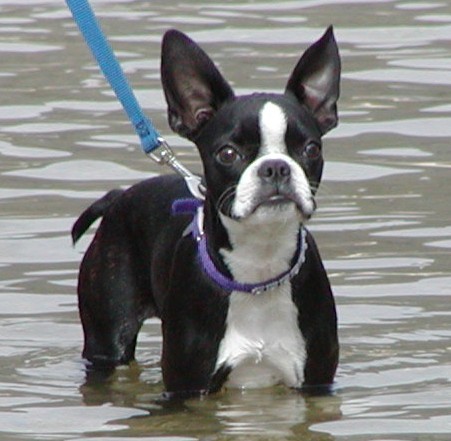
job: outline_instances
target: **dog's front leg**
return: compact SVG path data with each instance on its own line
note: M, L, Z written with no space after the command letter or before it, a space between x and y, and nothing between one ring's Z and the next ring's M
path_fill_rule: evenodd
M163 379L167 393L171 396L180 397L198 396L206 393L215 391L223 385L217 382L214 374L220 342L224 335L228 304L228 298L207 280L198 265L196 257L197 252L190 239L186 238L176 251L170 285L164 304L162 316L163 347L162 360L162 367Z
M205 394L215 391L222 386L214 381L214 373L219 345L223 332L211 330L211 318L202 315L194 317L180 314L174 314L172 318L168 318L163 321L163 346L162 363L163 379L167 393L172 396L186 398ZM224 320L217 316L213 329L217 329L219 322Z
M295 292L294 299L299 311L299 326L305 339L307 356L305 361L303 391L313 393L330 391L338 364L339 350L337 330L337 318L335 304L329 281L313 237L309 233L308 238L308 248L304 276L295 281ZM298 283L302 280L302 284Z
M164 339L162 361L163 378L166 392L172 397L181 398L186 398L203 395L211 392L212 386L211 382L215 366L217 354L217 346L215 343L215 336L194 327L193 323L189 323L182 319L180 323L176 324L172 322L163 325L163 333Z

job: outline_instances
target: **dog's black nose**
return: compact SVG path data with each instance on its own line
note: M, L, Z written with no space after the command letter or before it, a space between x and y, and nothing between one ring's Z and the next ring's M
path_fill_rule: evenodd
M289 164L283 160L279 159L274 159L263 162L258 171L258 176L264 181L268 183L276 184L280 184L288 182L290 178L291 174L291 170Z

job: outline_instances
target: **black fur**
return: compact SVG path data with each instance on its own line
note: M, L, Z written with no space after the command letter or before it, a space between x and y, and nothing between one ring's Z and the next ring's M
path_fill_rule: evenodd
M72 238L75 243L97 217L104 217L81 263L78 288L80 314L85 337L83 355L96 368L110 368L134 360L137 335L145 319L155 316L161 318L163 336L162 369L165 388L171 395L188 396L220 390L230 373L230 367L224 366L215 371L219 345L225 333L229 296L208 278L198 263L196 243L191 236L183 235L192 218L187 215L171 216L171 205L175 199L191 197L181 177L169 175L146 180L125 191L115 189L90 206L73 225ZM163 40L162 79L168 106L168 117L172 129L196 143L202 158L207 191L205 205L205 232L209 240L209 252L218 268L231 275L218 250L231 248L227 231L221 222L218 210L227 215L231 209L223 199L224 189L236 182L244 170L256 157L260 141L257 124L259 110L269 100L278 104L288 116L287 146L290 154L301 164L314 190L320 182L323 163L322 156L311 159L304 151L313 141L321 147L321 136L337 123L336 102L339 93L338 82L340 67L338 52L331 27L321 39L308 49L293 71L284 94L259 94L237 97L207 55L190 39L177 31L169 31ZM308 234L307 260L299 274L291 281L294 303L298 310L299 329L306 343L305 386L332 384L338 361L338 345L335 307L328 279L312 236ZM244 159L232 167L221 167L215 158L218 150L227 143L234 144ZM320 83L316 83L319 71L323 74Z

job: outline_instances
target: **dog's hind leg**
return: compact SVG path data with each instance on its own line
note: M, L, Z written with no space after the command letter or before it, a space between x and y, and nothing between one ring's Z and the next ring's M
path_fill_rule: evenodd
M79 309L84 333L84 342L83 357L92 363L93 367L102 369L128 363L134 359L136 345L138 333L145 319L156 314L150 287L149 262L143 262L136 258L131 248L136 246L128 240L126 234L122 231L125 227L118 222L113 228L100 227L81 264L78 286Z

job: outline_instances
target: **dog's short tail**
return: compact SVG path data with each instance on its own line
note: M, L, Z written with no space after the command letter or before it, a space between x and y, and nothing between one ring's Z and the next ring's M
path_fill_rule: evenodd
M74 245L87 230L93 222L104 215L106 211L124 192L124 190L118 189L113 189L89 206L78 218L75 222L72 228L71 233L72 240Z

